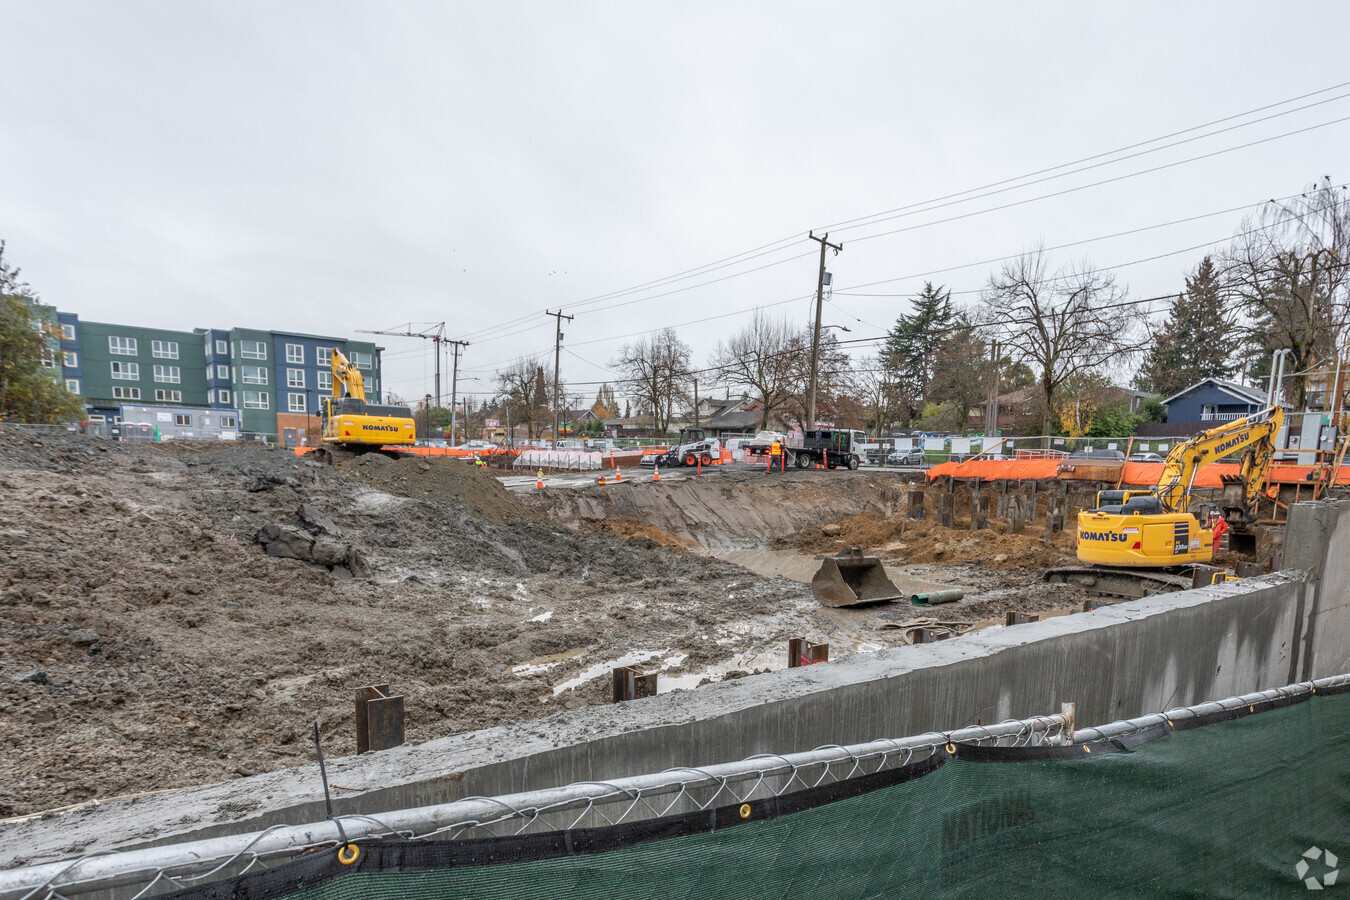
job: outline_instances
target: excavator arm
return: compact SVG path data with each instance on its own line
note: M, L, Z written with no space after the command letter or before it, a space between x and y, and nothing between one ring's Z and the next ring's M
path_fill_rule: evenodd
M359 370L351 364L340 350L332 348L330 365L332 377L332 397L337 400L345 396L365 401L364 379Z
M1255 414L1206 431L1177 446L1168 454L1155 492L1165 511L1173 513L1185 512L1195 476L1199 469L1238 451L1244 451L1238 478L1243 488L1243 499L1248 510L1253 509L1259 496L1261 484L1272 461L1275 447L1275 438L1283 424L1283 410L1277 405Z

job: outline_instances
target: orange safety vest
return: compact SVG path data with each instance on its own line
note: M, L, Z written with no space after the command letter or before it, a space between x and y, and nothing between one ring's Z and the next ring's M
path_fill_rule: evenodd
M780 456L782 453L782 446L780 442L776 441L771 445L771 455L776 456Z

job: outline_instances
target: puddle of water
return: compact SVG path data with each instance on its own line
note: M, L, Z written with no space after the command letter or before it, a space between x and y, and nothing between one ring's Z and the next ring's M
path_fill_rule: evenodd
M679 690L693 690L706 678L714 682L720 681L728 672L737 670L751 672L764 669L775 670L787 667L786 653L767 651L761 653L744 655L710 667L699 672L676 676L662 677L658 679L658 695Z
M510 667L510 672L515 675L522 676L533 674L551 669L562 663L585 654L587 648L578 648L571 650L540 657L515 666Z
M594 664L588 667L578 675L553 687L553 694L557 696L566 690L572 689L612 671L612 669L625 666L636 666L668 653L673 654L663 659L659 671L680 665L687 657L686 653L667 650L646 650L632 651L618 658Z

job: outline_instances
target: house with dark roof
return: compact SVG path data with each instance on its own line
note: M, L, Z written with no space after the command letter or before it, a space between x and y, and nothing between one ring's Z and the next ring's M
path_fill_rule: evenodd
M1262 389L1214 378L1207 378L1161 401L1167 406L1167 425L1196 424L1207 428L1253 414L1265 408L1267 404L1267 395Z

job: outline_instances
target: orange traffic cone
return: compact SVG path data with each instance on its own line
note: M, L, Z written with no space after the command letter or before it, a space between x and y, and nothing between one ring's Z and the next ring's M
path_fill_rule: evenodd
M543 489L544 486L543 481L542 470L539 470L537 474L536 489Z
M623 481L621 471L617 467L614 469L615 475L614 479L617 483Z
M653 482L659 482L660 480L659 467L654 467L654 475Z

